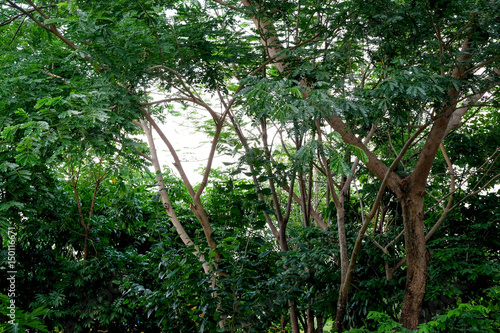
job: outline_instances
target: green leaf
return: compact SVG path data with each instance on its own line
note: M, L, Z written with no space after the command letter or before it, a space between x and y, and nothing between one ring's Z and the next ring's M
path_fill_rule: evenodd
M0 203L0 211L5 211L13 207L17 208L19 211L23 209L24 208L24 204L19 202L13 201L7 201L9 202Z
M365 164L368 162L368 157L364 150L354 145L349 144L348 146L359 159Z

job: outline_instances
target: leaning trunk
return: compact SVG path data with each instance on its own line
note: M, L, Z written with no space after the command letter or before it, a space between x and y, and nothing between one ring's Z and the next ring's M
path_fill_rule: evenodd
M402 308L401 321L402 325L408 329L416 329L418 325L423 299L425 295L426 283L428 267L430 259L430 255L426 247L423 212L423 195L414 194L410 193L403 197L400 201L402 205L404 226L405 230L405 243L407 263L407 278Z

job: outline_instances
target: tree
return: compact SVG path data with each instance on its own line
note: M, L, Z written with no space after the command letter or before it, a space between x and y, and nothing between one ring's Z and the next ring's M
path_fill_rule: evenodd
M480 101L485 101L493 97L498 83L497 57L495 51L495 38L487 32L493 23L489 14L494 4L489 2L474 5L466 2L452 4L445 8L433 8L431 4L408 4L404 3L392 7L393 12L377 15L377 6L354 5L342 13L343 7L338 3L336 20L326 16L325 22L341 22L337 30L331 25L328 30L332 35L316 33L308 43L317 42L310 55L319 57L322 66L333 48L335 53L345 51L343 77L336 77L330 82L343 83L336 95L332 84L332 101L337 108L334 113L326 111L323 119L342 137L343 141L362 149L368 157L367 168L382 181L379 198L386 184L395 194L402 207L407 267L407 282L401 320L406 328L416 328L421 305L425 292L426 277L430 256L426 248L426 240L434 233L435 227L425 234L424 211L424 198L426 185L435 157L440 146L446 155L442 143L447 134L458 126L464 114ZM303 74L292 66L297 58L301 61L307 51L293 52L304 35L299 35L300 15L296 21L295 40L279 41L279 32L287 31L288 26L284 18L288 19L298 12L293 7L287 11L272 3L267 4L243 2L254 13L252 18L260 34L270 62L275 62L276 69L287 76ZM357 122L363 119L369 123L383 122L386 111L391 118L399 118L400 125L406 124L409 128L405 144L389 168L381 161L370 148L356 136ZM360 240L350 261L348 273L343 281L336 322L337 330L341 331L341 320L345 306L342 302L348 291ZM416 160L410 172L402 177L393 171L411 147L417 150L412 155ZM304 89L303 97L310 97L319 78L311 71L298 76ZM408 36L412 43L395 44L391 36L392 30ZM359 235L361 239L377 208L378 202L364 221ZM452 206L448 206L435 226L439 226ZM466 26L469 28L456 31L455 26ZM311 67L311 62L304 62L302 68ZM456 16L452 19L444 14L453 12ZM424 144L413 145L416 138ZM323 19L318 11L318 22ZM377 107L368 108L370 102ZM407 16L411 23L402 20ZM357 28L362 27L364 32L358 32ZM332 65L339 58L333 57ZM344 27L345 33L337 32ZM451 193L455 189L452 181ZM425 84L429 79L433 84Z
M15 75L2 91L5 124L1 139L18 151L3 150L9 161L3 168L12 174L4 183L17 185L14 173L30 182L30 175L20 169L52 160L44 155L56 150L60 165L68 167L74 181L77 163L98 157L99 166L124 150L147 156L143 148L127 138L137 124L146 135L163 206L182 241L198 258L214 289L223 288L230 267L224 268L220 245L214 234L218 219L211 220L203 195L208 187L215 151L225 149L240 158L238 167L252 179L264 218L281 251L290 252L290 227L302 223L307 228L336 226L339 250L340 284L335 326L342 332L351 283L362 246L368 236L380 251L388 281L401 266L406 270L406 284L400 321L405 328L416 329L425 292L431 255L427 245L452 210L472 196L490 188L497 182L498 150L486 144L477 161L453 159L466 137L497 139L495 125L478 122L483 114L498 114L498 4L490 1L416 2L396 1L366 2L248 1L173 2L149 1L134 4L124 1L106 1L94 6L82 1L24 3L7 0L5 7L3 62L3 77L21 72L28 75ZM212 141L202 182L196 187L190 182L174 148L158 124L162 119L163 104L200 108L210 120L206 128ZM186 203L201 227L190 231L166 190L152 135L154 129L166 144L190 199ZM314 332L314 296L305 307L287 298L292 331L299 332L299 322ZM81 209L79 214L84 233L84 257L88 257L88 242L94 202L92 198L87 222ZM22 207L26 199L11 199L7 191L4 209L19 219L13 209ZM28 85L50 82L32 94L17 88L18 81ZM147 96L152 87L159 87L166 97L152 102ZM94 188L94 199L105 172L98 172ZM387 256L393 247L396 260L391 269ZM478 127L471 135L464 130L477 121ZM192 237L195 230L203 232L204 241ZM73 181L73 192L78 206L78 184ZM57 134L60 126L68 130L65 138ZM228 317L220 316L219 326L225 327ZM294 272L294 267L284 264L283 270ZM73 137L79 133L91 143ZM308 320L300 319L303 308ZM6 110L18 110L15 117ZM220 291L212 291L215 300ZM80 148L75 154L72 144Z

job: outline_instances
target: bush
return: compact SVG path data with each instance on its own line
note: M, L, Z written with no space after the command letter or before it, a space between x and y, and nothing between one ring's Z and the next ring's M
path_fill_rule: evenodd
M500 288L499 286L488 289L488 300L480 299L480 303L484 303L484 305L473 302L459 305L445 314L434 317L432 321L419 325L418 330L408 330L403 327L386 313L372 311L368 313L367 320L362 328L357 328L349 330L350 333L381 333L385 332L412 333L456 332L471 333L494 333L500 331ZM371 331L375 327L377 328Z

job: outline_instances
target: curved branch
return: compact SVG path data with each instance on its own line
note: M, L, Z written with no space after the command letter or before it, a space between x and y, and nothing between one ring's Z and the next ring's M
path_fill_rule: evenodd
M26 16L26 13L23 12L19 14L14 16L7 20L1 23L0 22L0 27L3 26L7 25L11 23L18 18L24 16ZM46 6L42 6L38 8L44 8L53 7L57 5L48 5ZM31 13L37 10L33 9L30 9L32 10L26 10L27 13Z
M183 169L182 164L174 148L170 142L161 129L151 116L145 109L141 108L142 112L148 121L154 128L164 142L167 146L174 159L174 165L178 171L184 184L186 187L191 197L191 198L195 198L195 193L191 184L186 174Z
M362 143L360 139L356 137L353 133L349 132L345 124L339 116L334 114L330 117L325 119L329 124L336 132L340 134L344 142L350 144L354 145L363 150L368 157L368 161L366 165L369 169L372 172L380 179L384 179L389 168L383 163ZM400 194L400 190L399 183L400 178L396 173L391 173L388 177L388 184L391 189L398 195Z
M213 119L216 123L220 122L220 118L217 114L209 105L205 103L199 95L192 91L192 90L187 84L180 73L166 66L162 65L157 65L149 68L149 70L159 69L163 69L173 74L179 81L187 93L191 98L191 100L185 99L204 107L208 111Z
M448 214L451 210L453 202L453 194L455 191L456 186L455 183L455 173L450 159L444 147L443 143L441 143L440 148L442 152L450 173L450 193L447 205L444 209L441 216L428 233L425 237L425 241L427 242L437 230Z
M16 9L20 11L25 15L27 16L37 24L37 25L50 32L53 32L51 28L48 27L44 24L35 18L32 14L32 12L37 11L36 9L28 11L23 8L19 6L15 3L9 0L5 0L10 4L11 7Z
M492 161L492 163L481 179L482 180L487 173L491 170L491 168L496 160L498 159L499 155L495 155L499 152L500 152L500 148L497 148L493 154L489 157L486 160L481 166L474 171L455 188L454 192L448 194L439 199L440 200L431 207L424 212L424 216L426 214L448 197L453 194L460 189L463 184L485 167L485 165ZM481 189L481 190L485 188L485 186L484 185ZM459 203L455 204L453 208L455 207ZM490 180L488 183L492 182ZM464 200L462 198L462 200L460 202ZM469 194L467 197L470 196Z
M356 155L356 157L351 168L351 174L348 176L342 189L343 193L347 193L351 183L354 178L355 172L359 163L360 159ZM377 128L377 124L372 124L371 128L369 132L365 138L362 143L366 146L373 136Z
M9 0L6 1L12 6L12 7L17 9L34 21L37 25L46 30L54 34L74 51L78 50L77 49L76 46L60 33L56 27L54 23L49 27L43 23L38 20L31 14L34 11L27 11L13 2ZM84 54L84 59L87 60L89 56L85 55ZM39 11L39 7L35 7L36 11Z
M223 122L220 122L220 123L216 125L216 128L212 142L206 167L204 173L203 178L195 195L194 201L199 200L208 182L208 180L212 165L215 154L216 149L220 134L221 134Z
M41 15L46 19L47 19L51 18L43 12L40 8L41 7L37 7L31 0L26 0L28 3L29 4Z
M190 102L203 106L203 104L199 103L197 100L189 98L181 97L175 97L171 98L168 98L156 101L149 102L145 103L139 103L143 106L151 106L160 104L165 103L180 101Z
M167 194L162 172L157 155L153 137L150 129L144 120L139 121L134 121L134 123L142 128L147 138L150 147L153 164L159 190L159 194L163 204L163 206L183 243L189 247L193 246L194 250L193 253L198 257L201 262L205 273L213 272L212 268L200 252L199 248L192 240L183 227L182 223L179 220Z

